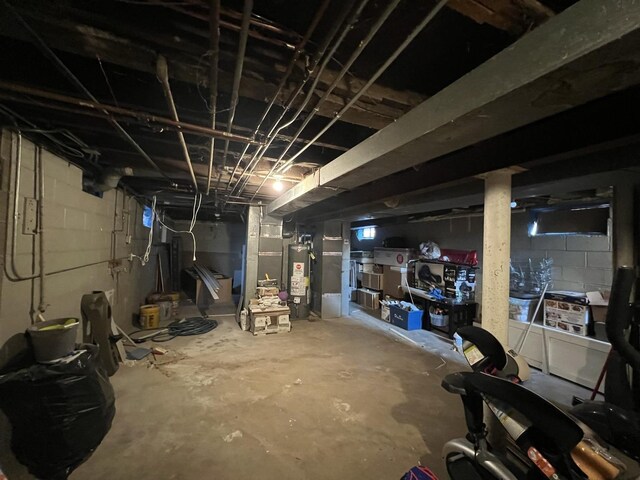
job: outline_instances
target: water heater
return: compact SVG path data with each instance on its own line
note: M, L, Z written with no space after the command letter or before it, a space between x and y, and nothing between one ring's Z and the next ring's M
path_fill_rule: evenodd
M308 245L298 244L289 245L288 266L288 289L291 313L291 318L307 318L309 315L310 289L310 262L309 249Z

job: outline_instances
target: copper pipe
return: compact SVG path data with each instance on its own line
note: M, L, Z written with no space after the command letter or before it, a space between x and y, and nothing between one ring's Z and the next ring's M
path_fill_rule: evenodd
M218 89L218 73L219 51L220 27L220 8L221 10L220 0L211 0L210 13L210 45L211 57L209 65L209 88L210 96L211 126L212 130L216 128L216 116ZM214 162L215 146L215 140L213 136L210 143L209 162L206 191L206 195L209 195Z
M12 92L36 97L81 107L76 113L89 114L103 112L108 113L96 116L109 118L109 113L130 117L146 122L175 128L187 132L218 138L222 138L241 143L247 143L255 145L261 145L261 143L248 137L217 130L212 128L162 117L138 110L133 110L95 102L52 92L33 87L16 84L0 80L0 88ZM19 98L12 98L16 101L25 101ZM46 107L55 108L54 104Z

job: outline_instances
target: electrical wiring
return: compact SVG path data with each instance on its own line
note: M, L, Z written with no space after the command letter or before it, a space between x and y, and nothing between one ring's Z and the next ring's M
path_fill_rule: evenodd
M152 243L153 238L154 222L156 215L156 205L157 199L154 194L152 204L152 209L151 224L149 232L147 248L146 247L145 253L142 259L143 266L147 264L149 260L149 256L151 251Z
M143 256L141 256L131 253L130 255L130 259L136 258L140 260L142 266L144 267L149 261L149 257L151 252L155 220L157 216L156 210L155 206L157 201L155 194L152 201L152 207L151 226L149 232L148 239L148 243Z
M192 209L192 221L191 219L189 230L183 230L181 231L173 229L161 221L160 217L157 213L155 207L155 195L154 198L154 204L153 209L155 217L157 218L159 223L170 231L174 233L185 233L190 235L192 239L193 247L193 261L196 261L196 249L197 249L195 236L192 231L195 226L197 218L201 205L202 199L202 193L197 193L194 197L194 203Z

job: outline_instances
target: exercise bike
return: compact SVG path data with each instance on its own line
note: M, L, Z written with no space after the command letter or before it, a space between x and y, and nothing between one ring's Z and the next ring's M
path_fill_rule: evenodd
M482 390L483 385L472 385L500 420L516 443L526 429L509 414L504 410L514 411L520 417L532 408L545 413L548 421L558 422L558 426L572 424L576 425L583 440L569 449L571 461L567 458L567 450L556 444L551 450L555 456L560 455L561 464L560 478L618 478L633 461L618 454L624 460L617 460L606 447L607 443L613 445L636 460L640 443L638 439L637 417L635 413L605 402L586 402L569 412L587 425L582 425L541 398L536 399L529 394L520 394L525 403L518 403L517 409L503 398L493 397ZM628 300L635 275L631 268L621 268L615 274L607 320L607 332L614 349L607 370L608 385L604 393L615 391L615 398L629 403L635 398L633 385L625 374L628 364L638 373L637 362L638 354L637 347L628 341L623 332L631 322ZM458 330L456 337L457 347L464 355L476 374L480 372L503 379L513 384L520 383L528 378L529 372L528 366L515 352L506 349L488 332L477 327L463 327ZM470 425L467 404L471 401L462 396L470 434L465 439L448 442L443 453L446 459L450 459L451 452L458 452L459 464L470 464L486 472L486 464L493 468L497 465L506 465L501 459L493 457L484 437L479 439L478 423ZM460 382L447 377L442 386L449 391L461 394ZM510 471L496 471L488 478L510 478L513 468L506 468ZM453 478L472 478L468 471L463 477L455 473L454 463L447 461L447 466ZM539 425L534 428L536 438L542 438ZM568 432L561 429L553 435L558 438ZM582 469L576 465L576 458L580 459ZM505 386L501 389L506 392L514 388ZM596 462L596 471L588 464ZM612 368L616 369L612 375L608 373ZM551 409L545 407L544 403L551 405ZM611 384L615 379L620 385ZM466 385L464 395L468 395ZM586 470L587 476L581 476ZM560 419L569 418L568 422Z
M605 401L584 401L573 407L569 412L592 428L602 438L636 460L640 461L640 338L638 327L639 315L634 315L636 307L629 304L629 298L636 279L635 271L629 267L621 267L615 272L606 320L606 329L607 337L612 346L606 365L605 390Z
M636 277L633 269L628 267L619 267L614 277L606 321L607 336L612 345L612 351L607 363L604 402L590 401L583 402L569 410L570 414L585 424L605 442L614 446L636 461L640 461L640 422L638 416L640 409L640 382L638 378L640 371L640 353L638 349L638 327L633 318L633 310L629 303L629 297ZM465 357L474 371L483 372L519 383L528 380L530 371L524 359L511 350L507 349L488 331L472 326L459 328L455 336L456 346ZM624 334L630 326L630 335Z
M470 480L483 479L517 480L528 479L580 480L584 479L609 480L620 478L626 471L625 463L594 439L587 437L576 421L553 404L519 384L506 379L479 372L459 372L445 376L441 385L447 391L461 396L468 432L466 437L448 441L443 448L443 455L450 478ZM485 403L494 413L513 441L513 447L499 452L493 449L487 439L487 428L483 420Z

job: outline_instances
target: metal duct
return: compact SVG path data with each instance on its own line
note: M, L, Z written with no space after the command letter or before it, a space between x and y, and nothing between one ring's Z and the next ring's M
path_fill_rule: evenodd
M98 191L105 192L112 189L115 189L118 185L122 177L127 176L133 176L134 173L132 167L115 167L106 169L98 179L95 187Z

